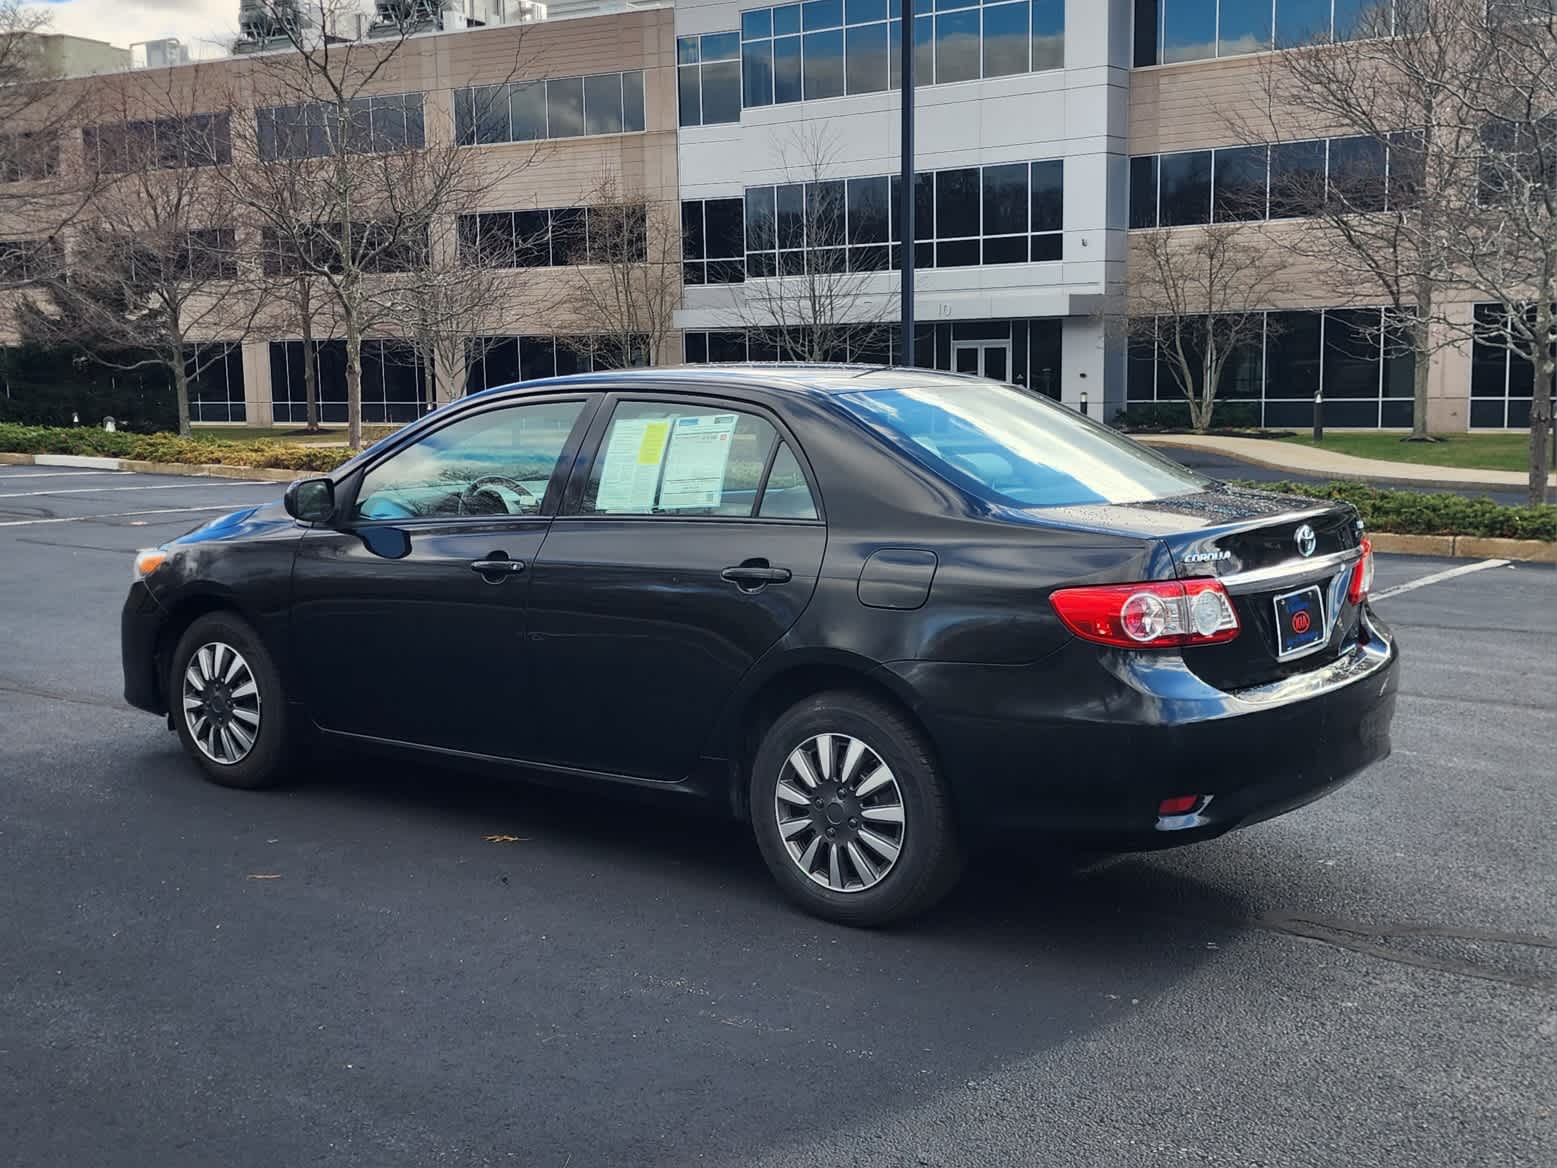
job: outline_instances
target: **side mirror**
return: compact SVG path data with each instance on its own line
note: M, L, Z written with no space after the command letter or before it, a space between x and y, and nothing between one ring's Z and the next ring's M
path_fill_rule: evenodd
M288 514L302 522L321 524L329 522L335 511L335 490L333 480L321 477L294 481L288 486L284 494L284 506Z

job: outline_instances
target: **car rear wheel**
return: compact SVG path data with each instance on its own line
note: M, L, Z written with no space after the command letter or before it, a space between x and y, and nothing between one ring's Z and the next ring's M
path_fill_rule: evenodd
M273 785L285 776L289 752L286 704L277 672L268 652L247 623L228 613L212 613L197 618L180 638L170 664L168 699L175 727L186 750L213 782L233 788L256 789Z
M774 877L787 894L810 913L841 923L859 926L884 925L925 911L945 895L961 872L961 853L948 801L928 745L919 729L896 707L873 697L848 691L831 691L809 697L787 710L767 730L756 753L750 783L751 816L759 847Z

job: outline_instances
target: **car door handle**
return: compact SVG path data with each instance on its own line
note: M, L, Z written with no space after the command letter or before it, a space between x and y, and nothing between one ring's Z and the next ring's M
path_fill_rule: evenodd
M470 565L471 569L486 577L495 577L500 578L524 571L526 566L524 561L497 557L473 561Z
M793 579L790 569L769 566L765 561L755 563L749 562L741 565L724 569L721 573L722 579L736 584L744 590L756 590L770 583L785 583Z

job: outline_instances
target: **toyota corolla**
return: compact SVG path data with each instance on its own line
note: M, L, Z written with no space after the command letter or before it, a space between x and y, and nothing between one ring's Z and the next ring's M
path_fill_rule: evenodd
M1009 385L912 369L757 366L601 373L489 390L444 407L324 476L293 483L279 502L235 512L139 557L122 622L126 698L166 718L204 774L221 785L254 789L284 780L316 741L509 771L590 791L625 790L702 803L748 826L778 885L809 911L849 924L881 924L924 910L951 888L970 849L1011 833L1125 851L1201 841L1311 802L1388 754L1399 663L1392 635L1369 608L1372 550L1352 507L1235 488L1209 480L1042 397Z

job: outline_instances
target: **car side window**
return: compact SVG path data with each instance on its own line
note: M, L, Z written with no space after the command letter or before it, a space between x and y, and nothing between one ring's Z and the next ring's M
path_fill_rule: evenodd
M358 493L353 514L357 520L370 520L503 515L532 515L538 513L562 452L584 406L583 401L518 404L480 413L439 428L367 471Z
M617 405L593 463L580 510L588 514L752 517L764 471L777 434L771 422L749 413L694 404L624 402Z
M816 520L818 515L810 489L797 459L787 442L782 442L774 459L763 493L758 516L765 518Z

